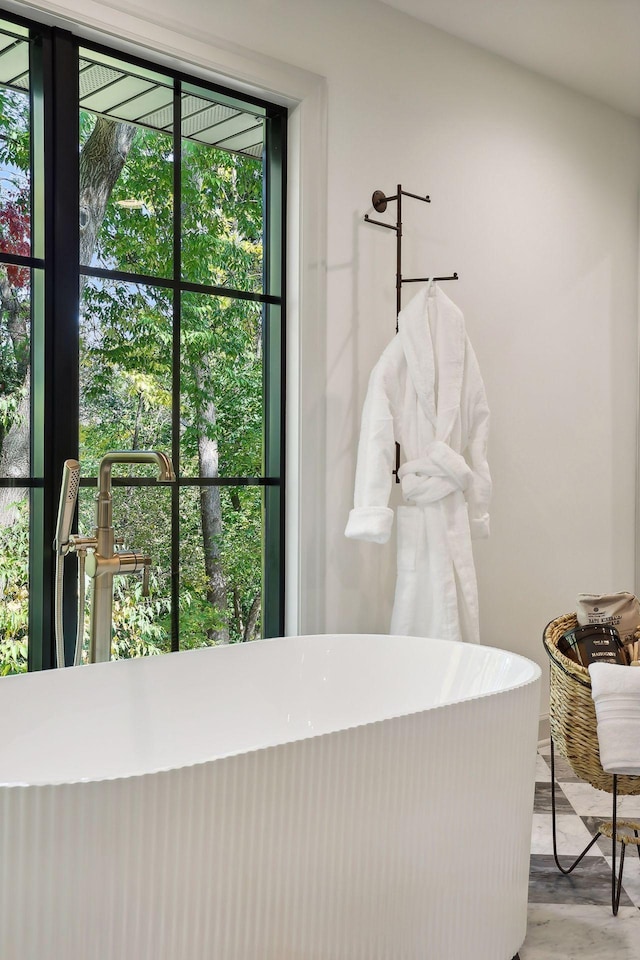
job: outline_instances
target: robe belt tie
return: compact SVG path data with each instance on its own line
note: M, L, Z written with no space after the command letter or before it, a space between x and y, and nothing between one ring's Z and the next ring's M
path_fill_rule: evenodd
M456 452L447 444L439 440L434 440L427 446L423 457L403 463L397 474L401 480L404 498L419 505L435 502L456 491L466 491L474 474L462 455Z

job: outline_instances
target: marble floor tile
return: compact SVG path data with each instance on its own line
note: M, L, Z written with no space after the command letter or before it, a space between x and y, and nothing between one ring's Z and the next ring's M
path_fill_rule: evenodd
M551 814L550 751L548 745L538 750L534 811L532 823L529 898L529 923L526 940L520 952L520 960L640 960L640 860L635 847L629 846L625 858L622 893L618 915L614 918L611 908L611 840L601 837L569 877L560 873L553 858ZM574 775L567 761L556 755L556 789L558 854L566 864L579 855L597 831L601 820L611 820L612 794L597 790ZM621 796L618 803L618 814L621 818L640 819L640 797ZM616 866L619 870L619 847Z
M576 857L588 844L591 838L597 831L597 825L591 834L588 824L579 817L573 814L557 814L556 821L557 847L559 856ZM552 821L551 814L534 813L532 823L532 830L531 853L553 855L552 829ZM601 850L596 842L587 855L601 856L605 851Z
M536 765L535 778L536 782L550 782L551 775L549 765L544 757L543 757L538 753L536 757Z
M625 892L631 901L636 907L640 907L640 860L635 852L632 848L628 848L625 857L622 886ZM619 847L616 859L616 871L619 872ZM611 858L610 855L604 858L611 867ZM640 940L639 938L638 951L640 957Z
M573 769L567 760L561 756L556 752L554 762L555 773L556 781L561 783L566 782L584 782L574 773ZM550 756L547 761L550 770Z
M618 808L620 811L620 815L628 818L632 818L640 820L640 795L629 795L618 798Z
M594 905L611 905L611 873L610 866L602 856L585 857L571 875L565 876L558 871L553 856L533 854L531 860L529 887L529 903ZM620 906L634 906L631 900L623 890L620 901Z
M611 818L612 806L612 794L595 789L589 784L581 781L576 783L567 782L562 784L562 789L566 798L575 811L581 816L589 816ZM618 815L622 817L640 817L640 796L623 796L618 798Z
M538 746L538 754L544 757L550 756L551 749L550 742L548 741Z
M551 813L552 808L551 803L551 783L543 783L537 782L535 786L534 805L534 813ZM562 813L573 814L576 812L563 792L563 788L557 786L555 794L556 800L556 810L558 814Z
M519 952L520 960L637 960L640 956L640 912L637 908L621 906L617 918L612 915L610 906L593 906L589 907L561 904L546 904L534 903L529 906L527 937Z

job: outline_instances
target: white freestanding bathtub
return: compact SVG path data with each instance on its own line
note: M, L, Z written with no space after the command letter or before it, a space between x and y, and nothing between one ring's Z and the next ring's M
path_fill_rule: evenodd
M498 649L415 638L347 635L286 638L0 679L0 957L4 960L511 960L524 940L540 672L534 663Z

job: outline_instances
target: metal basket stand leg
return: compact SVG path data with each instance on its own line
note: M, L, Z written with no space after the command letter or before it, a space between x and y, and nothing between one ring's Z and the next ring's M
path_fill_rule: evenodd
M620 863L619 875L616 885L616 851L617 829L617 775L613 775L613 782L612 840L612 911L615 916L618 912L626 847L626 843L621 842Z
M640 841L639 832L640 824L633 821L618 821L617 814L617 775L613 774L612 807L612 818L611 822L600 823L600 828L591 841L568 868L563 867L558 859L556 829L556 814L555 791L556 787L553 739L551 737L552 816L552 829L554 860L559 870L566 875L570 874L577 865L601 836L610 837L612 842L612 854L611 897L612 912L615 917L618 912L621 893L625 854L627 844L632 843L636 846L640 858ZM616 845L619 841L621 846L619 872L616 877ZM633 829L634 837L622 834L618 835L618 827Z
M553 852L555 863L560 872L566 875L570 874L597 841L602 834L599 830L589 843L569 867L563 867L558 858L557 845L556 820L556 788L554 747L553 738L550 739L551 751L551 776L552 828Z
M615 916L618 912L625 855L627 844L635 845L640 858L640 822L634 820L618 819L616 806L617 792L617 778L614 774L613 812L612 821L600 824L600 829L603 835L612 839L612 909ZM616 880L616 843L621 843L619 874Z

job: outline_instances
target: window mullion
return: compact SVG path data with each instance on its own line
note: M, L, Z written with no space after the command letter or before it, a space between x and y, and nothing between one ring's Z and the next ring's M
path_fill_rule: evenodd
M181 239L182 227L182 83L177 78L174 82L173 117L173 265L174 288L173 293L172 370L172 457L176 476L180 477L180 416L181 394L181 317L182 299L180 286L182 249ZM172 488L171 511L171 650L177 651L180 645L179 626L180 562L180 490L177 482Z
M265 305L263 309L264 390L264 471L266 476L278 476L280 485L265 489L263 565L263 636L275 636L284 634L285 586L284 529L285 517L285 352L286 348L284 291L285 287L286 214L285 209L286 163L286 116L279 110L267 119L265 126L265 162L264 185L265 235L264 271L266 292L282 296L282 306Z
M44 88L47 99L44 110L45 153L47 157L45 251L45 408L46 412L44 462L45 486L43 509L44 542L43 546L44 624L42 667L52 666L54 662L53 607L54 555L52 546L57 512L59 487L64 460L78 457L79 356L79 227L78 48L72 33L54 28L51 32L48 68L49 78ZM73 647L76 617L76 579L73 575L75 561L72 557L64 586L64 618L67 647Z
M31 178L31 257L44 257L46 214L45 210L47 175L44 160L45 101L44 94L50 73L50 46L47 38L38 33L31 42L29 59ZM51 665L49 648L44 642L45 625L49 620L45 613L44 598L50 601L45 584L50 583L44 572L44 492L41 487L30 490L29 560L28 669L35 670ZM30 365L31 387L30 474L43 482L45 425L43 421L45 407L44 388L44 323L45 307L44 274L42 270L31 269L31 336Z

